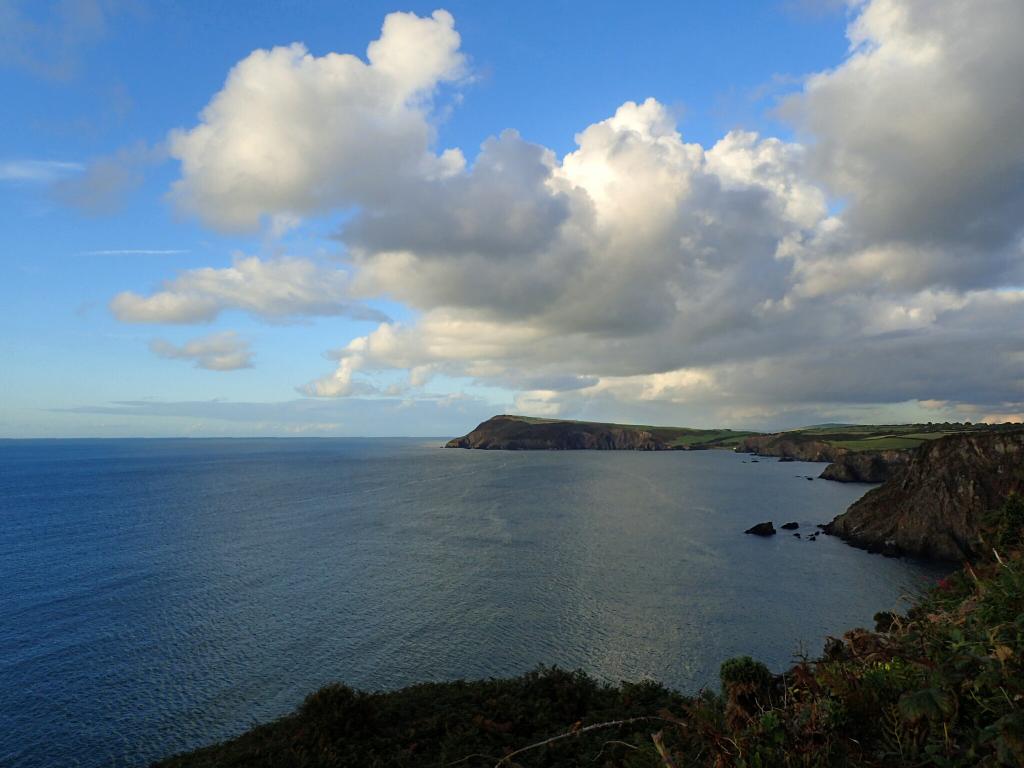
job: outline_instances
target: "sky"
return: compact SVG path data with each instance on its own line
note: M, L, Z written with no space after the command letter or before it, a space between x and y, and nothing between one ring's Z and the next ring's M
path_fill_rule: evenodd
M457 435L496 413L707 427L781 429L822 422L1024 421L1024 45L1024 5L1017 0L939 0L431 3L257 1L243 4L141 0L0 0L0 206L0 437Z

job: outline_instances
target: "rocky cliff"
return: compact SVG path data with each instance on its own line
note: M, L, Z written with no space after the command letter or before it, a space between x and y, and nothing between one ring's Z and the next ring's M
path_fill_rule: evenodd
M820 478L841 482L881 483L890 480L898 470L903 468L910 460L911 452L900 450L889 450L885 451L877 451L843 452L821 473Z
M986 513L1000 506L1009 494L1024 493L1024 431L1010 432L969 433L949 436L924 444L914 452L904 470L880 487L872 490L824 528L827 533L839 536L855 546L889 554L910 554L952 561L977 554Z
M756 435L750 436L741 441L735 450L765 456L788 458L805 461L822 462L833 462L848 451L824 441L806 438L797 433L777 433L779 434Z
M841 482L856 482L879 483L886 481L909 460L910 452L905 450L853 451L841 446L795 432L764 435L754 435L741 440L735 450L760 455L815 462L831 462L821 474L820 478Z

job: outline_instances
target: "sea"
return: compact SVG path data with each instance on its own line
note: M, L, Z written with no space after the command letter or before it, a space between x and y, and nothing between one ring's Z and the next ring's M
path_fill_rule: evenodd
M868 554L829 537L806 538L871 487L814 480L824 465L759 459L729 452L475 451L443 448L441 439L120 439L0 441L0 766L135 766L226 738L289 712L316 688L336 680L366 690L391 690L414 682L515 675L544 664L584 670L605 681L656 679L685 693L716 686L721 661L748 653L780 672L799 657L819 654L825 638L871 622L875 612L899 608L946 572L936 565ZM764 520L799 522L800 539L784 531L770 539L744 535L744 529Z

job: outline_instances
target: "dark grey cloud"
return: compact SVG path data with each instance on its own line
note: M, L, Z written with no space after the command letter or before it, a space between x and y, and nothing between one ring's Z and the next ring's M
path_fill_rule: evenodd
M559 227L570 215L568 196L548 188L555 162L549 149L523 141L516 131L509 130L486 141L471 171L429 181L411 182L395 189L385 202L363 211L346 226L340 236L348 246L369 252L412 251L424 258L439 258L463 255L476 255L501 260L518 258L549 246L557 235Z

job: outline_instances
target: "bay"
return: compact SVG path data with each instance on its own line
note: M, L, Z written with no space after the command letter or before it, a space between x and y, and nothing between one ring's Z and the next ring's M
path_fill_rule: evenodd
M275 440L57 440L0 442L0 764L19 766L133 766L224 738L290 711L310 692L333 680L368 689L388 689L419 681L513 675L542 663L582 669L609 681L651 677L687 693L716 684L718 665L731 656L750 653L781 671L799 654L817 655L826 636L871 623L874 612L893 609L945 572L935 565L869 555L828 537L806 541L810 529L842 511L869 487L813 480L824 465L759 460L727 452L506 452L443 450L440 439L296 439ZM743 536L750 524L799 521L804 538Z

